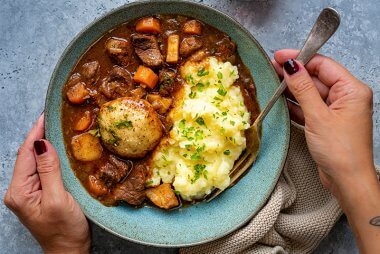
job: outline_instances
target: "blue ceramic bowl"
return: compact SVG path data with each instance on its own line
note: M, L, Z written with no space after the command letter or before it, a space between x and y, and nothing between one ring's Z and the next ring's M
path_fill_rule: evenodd
M268 57L260 45L249 32L233 19L222 13L204 5L192 2L163 0L138 2L126 5L110 12L92 23L76 36L63 53L52 75L47 95L45 108L46 120L46 137L53 143L61 159L62 173L65 187L74 197L78 202L88 218L99 226L116 235L134 242L155 246L170 247L181 247L194 245L215 240L239 228L255 215L267 200L274 188L280 174L286 158L288 148L290 132L290 121L285 101L282 97L273 108L265 120L263 128L263 140L259 157L247 175L240 180L237 184L209 203L204 202L170 212L150 207L138 209L126 206L106 207L89 195L71 170L70 165L65 149L61 123L62 87L68 78L71 70L86 49L110 29L135 18L148 15L166 13L182 14L196 18L225 32L237 43L239 53L245 64L250 69L256 83L259 102L262 108L279 85L279 81Z

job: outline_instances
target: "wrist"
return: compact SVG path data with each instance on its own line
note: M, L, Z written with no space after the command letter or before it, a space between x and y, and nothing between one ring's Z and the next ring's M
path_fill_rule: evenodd
M342 178L337 184L338 194L337 198L343 210L348 216L356 214L365 208L365 207L380 208L380 185L373 165L367 169L360 170L360 173L353 175L342 176Z
M82 244L78 244L75 246L64 246L43 248L44 253L47 254L64 254L68 253L73 254L86 254L90 253L90 251L91 241L89 240ZM64 245L68 245L70 243L68 243Z

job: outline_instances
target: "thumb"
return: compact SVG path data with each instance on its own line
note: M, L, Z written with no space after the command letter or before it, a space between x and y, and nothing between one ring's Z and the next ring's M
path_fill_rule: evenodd
M322 113L327 112L328 108L324 101L322 99L312 79L307 71L301 63L293 59L288 59L284 64L284 78L286 82L289 89L296 99L300 105L306 119L310 117L314 116L318 117Z
M60 164L59 157L51 143L45 140L41 139L34 142L34 149L37 167L37 171L41 182L42 192L44 197L45 194L50 197L58 197L62 195L65 191L61 177Z

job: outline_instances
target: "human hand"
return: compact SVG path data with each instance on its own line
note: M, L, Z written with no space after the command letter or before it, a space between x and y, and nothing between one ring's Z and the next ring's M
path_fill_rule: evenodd
M88 223L78 204L69 193L65 190L61 179L60 162L59 158L53 146L47 141L42 139L44 136L44 115L41 115L23 143L19 149L10 186L4 198L4 203L17 215L20 220L30 231L37 240L43 249L45 253L88 253L90 245L90 232Z
M350 185L358 179L376 179L373 162L372 139L372 92L370 88L350 74L346 69L331 59L321 55L316 55L305 67L299 62L294 63L299 66L299 70L291 75L283 71L283 65L292 67L286 61L297 56L299 51L293 50L282 50L275 53L275 59L273 63L278 74L284 77L288 85L289 92L287 96L298 102L299 105L288 101L291 118L298 123L305 125L305 133L308 146L312 156L318 165L319 174L323 185L339 198L341 194L340 189Z
M292 120L305 125L305 135L309 150L318 167L319 175L322 183L338 200L342 208L346 214L353 229L360 249L364 253L380 253L380 242L380 187L376 175L373 160L372 129L372 92L370 88L350 74L346 69L331 59L321 55L317 55L311 59L309 63L304 66L299 62L292 60L297 57L299 51L293 50L280 50L275 53L273 64L278 74L284 77L288 86L287 97L298 103L287 101Z

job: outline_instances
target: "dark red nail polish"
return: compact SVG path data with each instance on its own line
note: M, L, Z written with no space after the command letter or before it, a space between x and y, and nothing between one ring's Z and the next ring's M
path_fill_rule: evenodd
M47 150L47 148L45 142L42 140L37 140L35 141L34 142L34 148L36 152L37 155L40 155L46 152Z
M289 59L283 64L284 68L287 73L287 74L292 75L297 72L299 71L299 66L294 59Z

